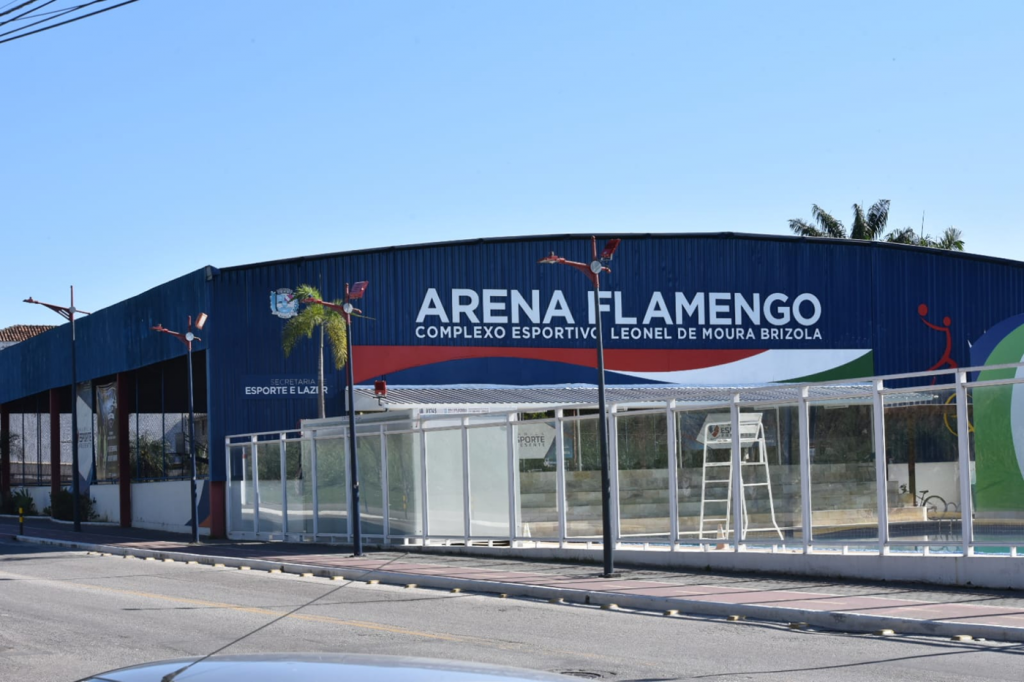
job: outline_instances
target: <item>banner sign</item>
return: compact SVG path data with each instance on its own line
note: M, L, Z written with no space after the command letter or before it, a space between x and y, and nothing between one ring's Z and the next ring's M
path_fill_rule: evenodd
M278 375L248 375L243 378L242 395L243 399L315 399L318 395L318 381L316 375L299 375L282 374ZM337 394L340 390L339 372L333 370L325 374L325 396L330 397Z
M90 381L78 384L76 394L77 425L78 429L79 488L81 493L88 495L94 471L93 435L93 406L92 385Z
M96 408L98 433L96 439L96 480L109 480L117 478L119 458L117 388L116 383L96 385Z
M388 279L387 286L368 289L362 304L368 316L352 325L357 384L385 378L392 387L469 386L555 386L596 384L595 321L600 314L604 333L606 382L619 385L745 386L784 382L824 382L966 365L969 345L997 320L1019 312L1024 268L1011 264L980 264L966 255L958 258L885 246L724 235L625 236L595 301L593 287L573 269L539 264L536 259L551 253L586 263L590 249L586 237L545 237L445 244L324 257L326 272L384 268L401 276ZM306 262L295 262L226 275L225 281L252 298L235 304L240 311L266 307L267 292L273 292L270 313L246 319L247 338L279 340L283 315L291 314L285 289L309 278ZM992 289L1014 282L991 306L966 305L963 281ZM283 370L312 372L316 357L314 347L286 360ZM234 366L232 376L264 370L247 355ZM337 296L344 286L335 274L321 282L326 296ZM851 291L850 281L865 283Z
M535 424L520 424L515 426L514 439L515 452L518 459L544 459L555 445L556 439L556 429L552 424L545 422L539 422Z

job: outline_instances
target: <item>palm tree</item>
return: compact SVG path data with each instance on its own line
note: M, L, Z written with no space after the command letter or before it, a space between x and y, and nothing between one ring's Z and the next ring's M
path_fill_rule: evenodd
M885 235L889 214L890 200L884 199L878 201L865 211L861 205L853 204L853 226L848 236L844 224L816 204L812 205L813 223L798 219L790 219L789 224L791 231L800 236L839 239L848 239L873 241L882 239L884 235L886 241L946 250L964 251L964 243L962 232L954 227L948 227L940 238L935 239L925 233L923 222L920 234L910 227L894 230Z
M965 251L965 244L960 230L952 226L946 229L941 237L934 243L934 247L940 249L961 251Z
M817 204L812 204L812 215L817 226L811 224L799 219L790 219L789 224L790 228L795 234L808 237L822 237L838 239L843 239L847 238L846 230L842 223L827 212L820 208Z
M865 212L860 204L853 204L854 217L852 230L848 237L844 224L816 204L812 204L812 215L816 226L800 219L790 219L789 226L794 233L801 236L840 239L875 240L881 237L887 224L890 200L879 200Z
M326 417L325 410L325 386L324 363L325 336L329 340L335 367L340 370L347 362L347 328L343 317L336 311L317 304L308 304L286 323L283 331L282 342L285 357L289 356L301 338L312 338L315 330L319 329L318 382L318 412L321 419ZM307 284L303 284L296 288L293 296L301 302L310 299L323 300L319 290ZM336 300L331 303L342 305L342 301Z
M922 230L918 234L913 228L909 227L891 232L885 239L890 242L913 245L946 250L964 251L964 242L961 231L954 227L948 227L938 239L933 238L925 233L922 225Z

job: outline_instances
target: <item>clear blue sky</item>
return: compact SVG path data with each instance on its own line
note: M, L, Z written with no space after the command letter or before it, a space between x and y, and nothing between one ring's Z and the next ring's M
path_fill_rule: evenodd
M953 224L963 230L969 251L1024 260L1020 207L1024 158L1024 2L991 2L530 2L379 2L228 0L145 0L105 14L0 47L0 190L3 261L0 270L0 324L60 322L54 313L19 302L27 296L63 302L73 282L81 308L99 309L206 264L225 266L315 253L435 240L538 233L732 231L788 234L787 219L808 216L814 202L849 222L851 203L892 200L890 227L919 226L923 210L932 235Z

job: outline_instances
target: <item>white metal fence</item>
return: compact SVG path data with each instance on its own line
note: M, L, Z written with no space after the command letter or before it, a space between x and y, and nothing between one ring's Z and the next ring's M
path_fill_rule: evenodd
M1024 363L873 378L843 385L816 384L705 391L699 401L682 388L679 399L667 402L608 406L613 536L618 544L668 550L734 550L769 546L777 551L835 551L975 553L1017 553L1024 536ZM363 538L374 544L474 543L549 546L600 545L602 532L598 417L592 406L571 405L528 419L514 413L363 423L356 429ZM350 468L347 427L328 426L227 437L228 533L231 538L334 541L351 540Z

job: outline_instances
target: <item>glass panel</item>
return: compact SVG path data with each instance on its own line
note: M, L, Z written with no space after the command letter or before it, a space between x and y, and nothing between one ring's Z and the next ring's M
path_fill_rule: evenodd
M61 435L60 450L60 482L62 486L72 486L73 459L72 446L73 444L71 424L71 416L70 412L66 414L61 413L60 422L60 431Z
M478 537L509 537L508 429L507 425L468 429L468 443L470 466L470 535ZM528 499L533 493L526 493L527 485L524 481L521 497L525 524L532 522L524 516Z
M288 533L313 533L313 494L311 474L311 450L309 440L286 440L285 450L286 470Z
M317 484L318 506L318 534L343 535L348 533L346 457L347 439L342 437L317 439Z
M630 416L628 412L616 416L618 466L620 535L647 537L666 541L670 532L669 505L668 454L666 415L662 413Z
M251 446L247 444L230 447L231 498L228 502L231 506L231 523L230 532L253 532L253 520L255 495L253 483L253 476L251 452Z
M41 413L36 416L37 441L38 447L36 454L36 478L39 485L48 485L50 482L50 475L51 471L50 462L50 415L47 413ZM112 475L115 481L117 476L116 464Z
M30 476L29 469L29 461L34 458L35 443L33 430L29 428L29 419L34 419L35 415L23 414L10 416L11 435L10 448L12 486L35 485L34 470Z
M130 421L132 432L131 439L131 472L133 480L147 480L163 478L169 475L179 476L190 474L190 460L181 457L176 471L168 475L165 457L172 449L166 441L161 430L162 419L160 414L147 414L132 414ZM138 421L138 432L134 431Z
M391 535L400 537L421 535L422 530L421 471L420 436L418 432L412 433L390 434L386 435L388 476L389 531Z
M956 393L948 387L910 393L883 395L887 468L887 501L890 543L949 541L948 551L960 551L961 534L960 517L960 477L956 415ZM945 548L932 548L939 552Z
M559 538L557 495L556 421L539 420L513 425L513 448L517 463L517 483L515 487L517 516L516 523L516 537ZM501 456L504 460L507 445L501 449ZM508 501L507 487L503 499ZM503 466L507 472L507 458ZM507 473L504 479L507 486Z
M845 541L868 541L878 539L877 488L873 433L872 405L868 402L822 401L809 404L809 424L810 428L812 524L815 544L841 544Z
M730 486L731 466L731 418L727 407L710 410L696 410L681 412L676 415L679 532L681 540L696 539L731 538L732 527Z
M977 553L1007 553L1012 546L1024 554L1024 382L1001 386L977 387L968 390L970 433L976 462L972 482L974 505L974 542L997 543L993 546L975 548ZM1004 378L1022 378L1024 367L1013 370L987 370L979 373L978 380L992 380ZM1020 346L1007 348L1005 340L997 349L1003 356L993 352L1000 362L1020 362ZM995 364L991 356L989 362Z
M259 506L259 523L258 532L263 533L278 532L282 531L283 512L282 497L280 440L257 443L257 462Z
M369 434L357 434L357 450L360 498L360 522L361 532L365 535L383 535L383 494L381 470L381 438L378 430Z
M585 419L566 421L564 427L567 455L571 453L572 459L566 459L566 500L567 536L599 540L603 537L601 490L601 458L598 419L596 415Z
M465 530L463 501L464 497L462 455L462 429L451 429L426 432L427 475L428 536L462 536Z

